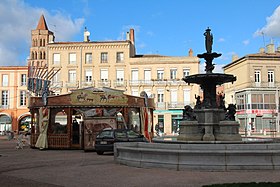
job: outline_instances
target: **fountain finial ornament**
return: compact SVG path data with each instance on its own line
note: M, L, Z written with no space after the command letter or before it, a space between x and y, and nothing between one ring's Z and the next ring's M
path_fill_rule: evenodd
M205 38L205 45L207 53L211 54L212 52L213 38L213 36L211 32L211 29L208 27L205 32L204 34Z
M203 58L206 60L206 65L205 69L206 73L212 73L212 72L214 69L215 68L213 62L212 64L213 59L221 56L222 55L215 52L213 53L212 54L213 37L212 32L211 34L211 29L208 27L205 32L204 34L205 38L205 43L206 53L196 55L198 56L196 57Z

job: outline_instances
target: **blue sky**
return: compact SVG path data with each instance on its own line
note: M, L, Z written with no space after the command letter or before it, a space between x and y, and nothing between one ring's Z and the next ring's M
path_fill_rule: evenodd
M29 54L31 30L36 28L40 15L44 13L49 29L55 33L56 41L82 41L84 27L86 26L91 34L90 39L94 41L117 40L125 38L125 33L131 28L135 28L136 46L137 54L158 54L170 56L186 56L190 48L193 49L195 55L205 52L203 33L207 27L211 27L214 37L213 52L223 53L220 58L215 60L215 63L221 66L230 63L232 55L235 54L241 57L247 54L257 53L260 47L263 47L273 39L276 46L280 46L280 2L276 0L232 0L228 1L216 0L209 1L205 0L188 1L184 0L130 0L1 0L0 5L0 65L25 65Z

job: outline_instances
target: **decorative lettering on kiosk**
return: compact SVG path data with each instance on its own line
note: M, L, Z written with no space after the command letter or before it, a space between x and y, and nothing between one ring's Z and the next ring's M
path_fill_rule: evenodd
M127 105L128 97L122 94L123 93L113 92L107 92L95 93L91 91L83 90L75 92L74 91L71 95L71 100L72 104L91 105Z

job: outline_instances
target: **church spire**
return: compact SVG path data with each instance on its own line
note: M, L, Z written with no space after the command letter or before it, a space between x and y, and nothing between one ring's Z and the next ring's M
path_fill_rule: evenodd
M48 28L43 14L42 14L39 20L36 30L48 30Z

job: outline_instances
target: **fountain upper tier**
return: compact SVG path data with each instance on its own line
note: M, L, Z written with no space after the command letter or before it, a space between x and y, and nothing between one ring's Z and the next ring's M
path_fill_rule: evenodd
M201 106L197 101L196 108L215 108L219 107L224 108L224 104L217 104L216 95L216 87L217 85L221 85L225 83L232 82L236 81L236 77L232 75L228 74L214 73L208 73L204 74L198 74L187 76L181 80L183 80L188 84L192 83L200 85L200 86L203 91L203 95L204 97L202 103L201 101ZM199 103L200 101L200 96L198 99ZM222 101L223 103L223 100L218 101Z
M228 74L214 73L209 73L205 74L198 74L187 76L184 78L183 79L187 84L193 83L201 85L206 85L211 84L217 86L215 85L220 85L225 83L232 82L236 81L236 77L232 75Z

